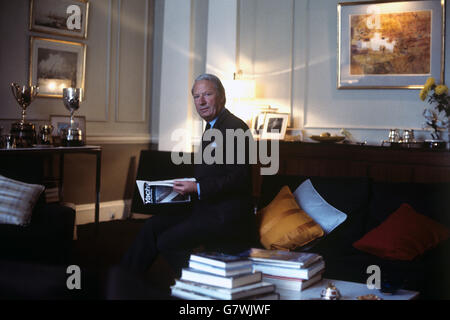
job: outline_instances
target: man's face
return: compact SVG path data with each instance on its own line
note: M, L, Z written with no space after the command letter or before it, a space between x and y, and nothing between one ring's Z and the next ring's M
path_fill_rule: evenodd
M199 115L205 120L209 122L216 118L219 113L224 107L224 98L220 96L214 85L211 81L205 80L200 80L195 83L193 90L193 96L196 109Z

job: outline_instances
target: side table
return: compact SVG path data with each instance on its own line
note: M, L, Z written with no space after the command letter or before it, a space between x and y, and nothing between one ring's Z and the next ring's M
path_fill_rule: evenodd
M101 171L101 156L102 148L99 146L93 146L85 145L87 146L73 147L42 147L22 148L0 149L0 156L16 156L39 155L45 156L46 155L59 155L59 200L64 201L64 194L63 190L64 184L64 158L66 154L82 153L95 155L96 159L96 182L95 191L96 195L95 200L95 234L98 235L99 223L99 213L100 193Z
M376 289L369 289L366 284L339 280L324 279L302 291L298 291L283 289L279 289L275 290L280 294L280 300L320 300L322 289L326 287L330 282L334 284L341 294L340 300L357 300L357 297L365 295L372 294L384 300L412 300L418 298L420 292L405 290L399 290L394 294L384 294Z

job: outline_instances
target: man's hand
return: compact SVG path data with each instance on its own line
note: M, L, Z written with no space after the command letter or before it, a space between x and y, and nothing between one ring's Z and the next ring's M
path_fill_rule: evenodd
M197 183L193 181L174 181L174 183L173 190L183 195L191 193L197 193Z

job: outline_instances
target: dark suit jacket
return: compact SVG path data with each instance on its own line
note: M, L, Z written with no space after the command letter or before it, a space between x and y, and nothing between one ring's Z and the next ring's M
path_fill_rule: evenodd
M236 227L242 224L243 230L247 229L248 224L254 224L254 216L252 207L252 190L251 167L247 160L244 164L237 164L237 152L248 151L248 148L239 150L235 138L227 138L226 129L241 129L245 132L249 128L243 121L235 116L225 108L220 114L213 127L222 133L223 143L221 146L219 140L215 141L204 141L201 148L203 152L207 146L212 143L216 144L215 151L216 156L219 147L223 149L223 164L207 164L203 162L194 166L194 175L200 186L200 200L195 201L193 208L194 214L204 217L210 215L214 215L225 226L232 226ZM227 147L230 143L234 143L234 152L233 163L226 163ZM214 154L214 152L207 152L210 154Z

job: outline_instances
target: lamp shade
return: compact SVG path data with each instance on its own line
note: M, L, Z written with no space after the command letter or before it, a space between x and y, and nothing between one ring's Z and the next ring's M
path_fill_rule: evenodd
M245 80L239 79L237 80L233 80L225 81L224 85L225 85L226 92L227 98L236 99L255 99L255 89L256 85L254 80Z

